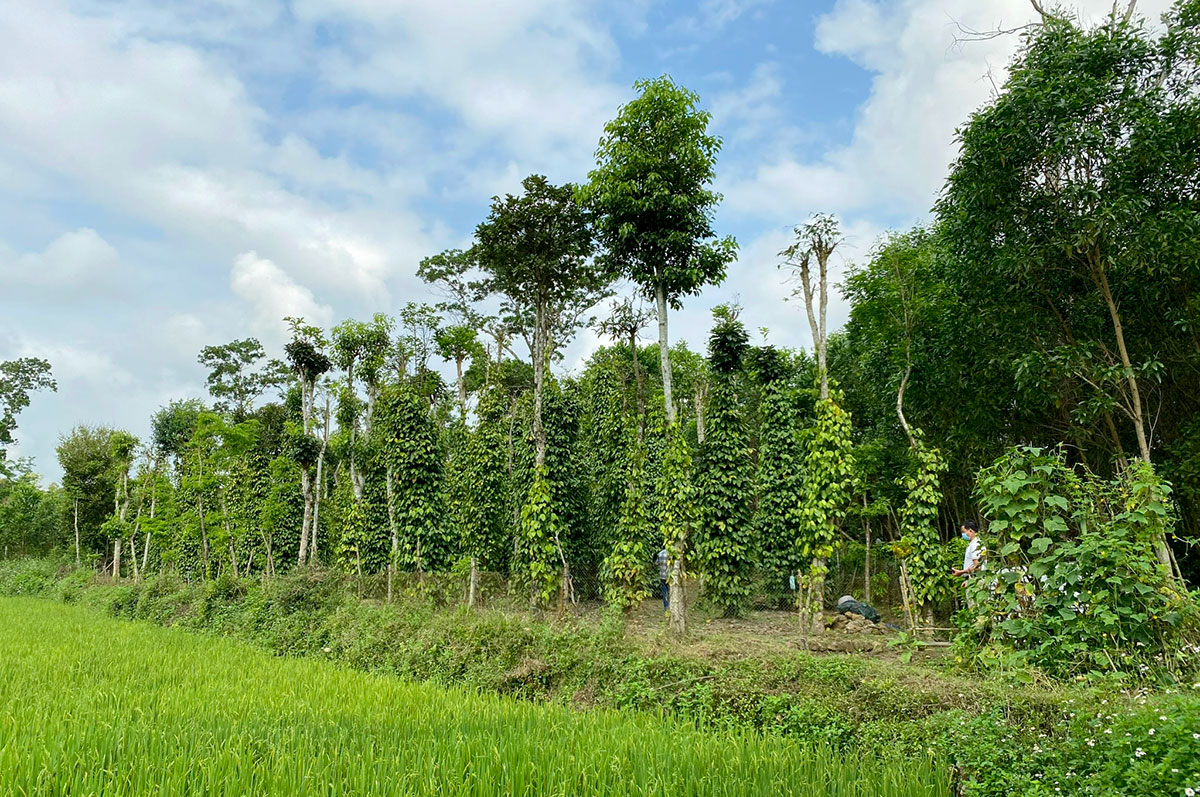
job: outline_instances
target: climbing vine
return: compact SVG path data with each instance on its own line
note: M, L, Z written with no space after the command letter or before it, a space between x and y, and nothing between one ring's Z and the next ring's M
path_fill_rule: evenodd
M949 576L950 564L937 527L938 512L942 499L940 480L948 466L938 450L925 444L922 430L914 428L912 432L913 446L911 450L914 468L899 481L905 496L899 515L901 538L893 547L894 552L903 561L904 573L912 592L908 597L913 611L925 616L929 615L934 604L948 597L952 582Z
M648 569L650 554L648 543L650 536L650 520L647 507L646 483L646 453L644 445L635 438L630 442L627 468L625 493L614 542L602 564L601 573L605 599L612 604L625 608L630 608L649 595L649 576Z
M840 391L833 390L827 399L818 400L816 407L816 420L808 435L804 467L804 499L800 506L800 534L797 540L797 551L801 560L810 562L808 571L797 575L799 594L798 598L802 633L807 634L811 627L813 618L822 609L827 562L837 543L840 526L850 507L854 474L850 415L842 408Z
M710 338L710 360L714 374L707 412L707 434L697 457L697 520L694 550L705 577L705 597L726 616L737 616L747 611L752 593L751 573L754 553L754 532L751 520L753 489L750 454L742 412L733 383L747 346L747 333L730 308L719 308L714 313L718 319Z

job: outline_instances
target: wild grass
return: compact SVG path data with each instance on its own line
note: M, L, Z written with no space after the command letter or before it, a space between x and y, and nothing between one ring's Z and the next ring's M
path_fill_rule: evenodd
M582 795L586 794L759 795L949 795L947 768L927 759L883 759L860 755L843 758L828 748L733 731L711 732L657 718L598 711L579 715L561 707L522 702L347 670L315 659L281 659L236 641L101 617L84 608L24 598L0 598L0 794L209 795Z

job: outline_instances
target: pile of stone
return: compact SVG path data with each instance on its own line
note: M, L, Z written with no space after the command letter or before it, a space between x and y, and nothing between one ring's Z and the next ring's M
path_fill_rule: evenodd
M855 600L850 596L842 596L836 605L837 613L827 618L825 622L827 630L849 634L888 634L888 629L879 622L880 616L875 608L868 604Z

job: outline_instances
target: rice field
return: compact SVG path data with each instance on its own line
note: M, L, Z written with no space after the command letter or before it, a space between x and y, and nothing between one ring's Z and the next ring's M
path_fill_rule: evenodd
M32 599L0 598L0 794L11 795L698 795L942 795L950 792L946 770L930 761L841 758L831 751L742 734L705 732L652 717L570 710L445 689L347 670L320 660L280 659L235 641L101 617L91 610Z

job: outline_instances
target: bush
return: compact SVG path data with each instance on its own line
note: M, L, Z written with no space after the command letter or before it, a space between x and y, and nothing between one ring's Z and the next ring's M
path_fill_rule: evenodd
M1104 482L1085 470L1067 467L1061 451L1021 447L1012 449L978 476L978 497L989 519L986 570L971 579L969 601L975 608L962 613L959 651L978 660L1031 664L1058 678L1088 673L1117 673L1136 678L1159 677L1175 680L1189 678L1197 670L1197 657L1181 653L1195 644L1200 620L1196 601L1157 563L1153 546L1174 528L1169 486L1147 464L1136 463L1114 482Z
M48 593L57 578L58 568L56 561L45 559L17 559L0 562L0 594L19 596L39 596Z

